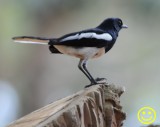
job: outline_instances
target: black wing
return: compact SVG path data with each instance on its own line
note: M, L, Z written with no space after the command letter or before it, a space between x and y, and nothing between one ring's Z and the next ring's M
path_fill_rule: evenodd
M93 29L91 29L83 31L73 33L65 35L60 38L55 42L54 43L53 41L53 45L61 45L77 47L98 47L98 48L106 46L110 43L113 43L113 39L114 40L110 34L104 31L97 28ZM52 43L52 42L50 43L51 45Z

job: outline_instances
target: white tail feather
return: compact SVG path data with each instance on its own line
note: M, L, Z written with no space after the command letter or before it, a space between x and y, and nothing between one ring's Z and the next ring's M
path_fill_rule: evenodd
M14 42L22 43L31 44L39 44L48 45L49 40L47 39L34 38L30 37L16 37L12 39L14 40Z
M48 43L44 42L39 42L27 41L14 40L14 42L27 44L39 44L48 45Z

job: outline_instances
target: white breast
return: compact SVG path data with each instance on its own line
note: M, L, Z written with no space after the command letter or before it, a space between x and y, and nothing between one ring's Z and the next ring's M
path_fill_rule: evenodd
M105 53L105 49L103 48L89 47L78 48L74 48L70 46L55 45L53 46L58 49L61 53L66 54L68 55L77 57L81 59L86 59L95 58L99 57Z

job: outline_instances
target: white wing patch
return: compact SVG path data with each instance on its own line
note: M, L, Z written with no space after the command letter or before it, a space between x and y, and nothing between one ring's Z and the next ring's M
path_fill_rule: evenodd
M76 39L89 38L87 39L91 38L100 39L108 41L111 41L112 40L112 36L108 33L99 34L93 33L89 32L91 33L83 33L70 36L63 39L61 40L63 41L76 40Z

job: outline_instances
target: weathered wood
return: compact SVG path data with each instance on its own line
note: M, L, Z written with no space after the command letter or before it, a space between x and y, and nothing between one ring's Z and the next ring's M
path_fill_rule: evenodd
M104 84L106 85L96 85L85 89L77 93L57 101L46 106L23 117L9 125L8 127L120 127L122 126L122 122L125 118L125 114L122 110L122 108L120 104L120 98L119 98L124 91L124 88L120 87L116 87L115 85L108 85Z

